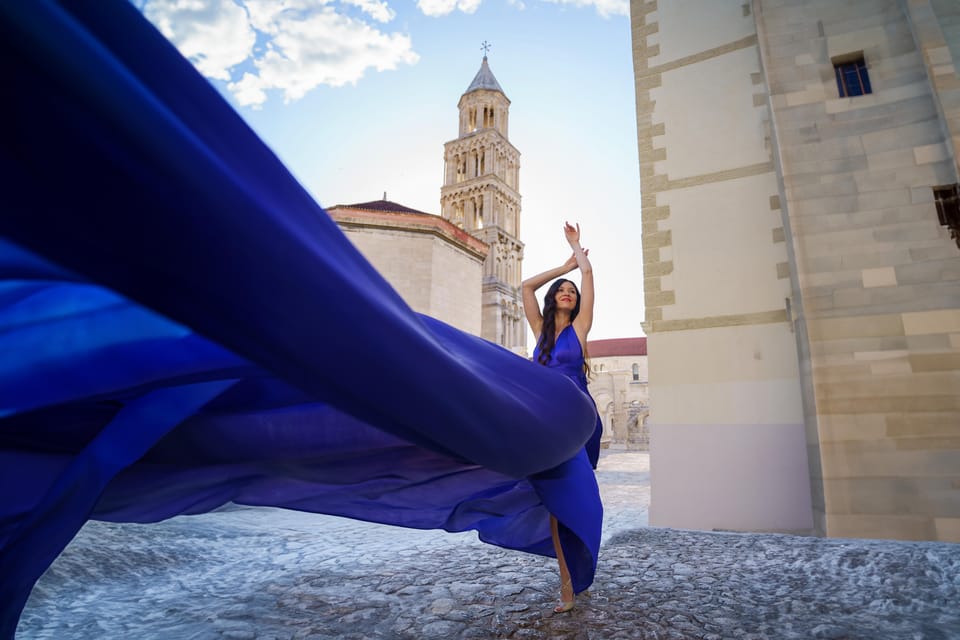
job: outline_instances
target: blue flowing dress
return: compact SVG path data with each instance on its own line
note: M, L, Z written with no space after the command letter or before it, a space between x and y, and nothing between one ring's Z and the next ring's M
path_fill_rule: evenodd
M557 337L554 347L545 366L555 370L570 378L587 397L591 397L588 390L588 383L584 367L584 356L582 346L572 325L567 325ZM585 446L586 453L592 468L596 469L599 458L600 443L602 435L602 421L598 412L595 412L595 428ZM541 353L539 341L532 360L539 363Z
M228 502L285 507L409 527L477 531L482 540L502 547L553 556L548 514L557 516L576 591L589 587L595 572L602 514L596 482L582 446L594 431L595 408L569 378L409 309L279 161L203 77L126 0L32 0L0 3L0 70L9 85L0 106L0 551L0 638L11 638L33 584L89 518L140 523L208 511Z

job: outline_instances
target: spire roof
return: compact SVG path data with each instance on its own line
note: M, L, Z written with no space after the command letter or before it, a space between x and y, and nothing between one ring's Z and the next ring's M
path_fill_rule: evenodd
M467 90L463 93L465 95L474 91L483 89L497 91L505 95L501 87L489 67L487 57L488 56L484 55L480 69L477 73Z
M362 203L343 205L338 205L329 208L339 208L358 209L399 213L409 213L431 215L425 212L410 208L395 202L387 200L385 197L383 199Z

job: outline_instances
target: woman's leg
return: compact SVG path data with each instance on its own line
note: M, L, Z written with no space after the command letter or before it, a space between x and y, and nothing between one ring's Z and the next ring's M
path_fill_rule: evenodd
M561 584L561 595L560 602L554 610L555 612L560 613L568 611L573 608L575 598L573 590L572 582L564 556L559 536L558 523L555 517L551 514L550 518L552 539L558 561Z

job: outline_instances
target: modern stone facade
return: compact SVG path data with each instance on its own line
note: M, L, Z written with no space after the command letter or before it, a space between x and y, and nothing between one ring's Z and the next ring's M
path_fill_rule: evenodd
M483 263L489 250L486 245L441 217L411 209L384 199L367 203L334 206L327 210L350 240L414 311L429 315L475 335L481 335L481 283Z
M737 529L813 529L826 535L960 541L960 253L949 229L939 223L933 188L957 185L960 131L960 5L953 0L755 0L751 2L631 0L643 212L643 233L651 396L652 524ZM858 59L864 63L872 91L841 98L834 66ZM733 468L710 464L719 453Z
M459 118L458 137L444 144L444 184L441 189L441 215L455 225L483 241L490 249L483 271L482 337L522 354L526 354L526 328L520 291L523 244L520 240L519 152L508 140L509 101L492 73L485 55L480 69L459 102Z
M601 445L606 448L644 450L649 449L649 437L647 419L649 412L648 371L645 337L588 341L587 349L591 371L588 382L588 388L597 405L604 429Z

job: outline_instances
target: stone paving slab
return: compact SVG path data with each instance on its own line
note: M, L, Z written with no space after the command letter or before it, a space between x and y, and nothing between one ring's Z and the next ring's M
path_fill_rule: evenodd
M946 640L960 637L960 545L814 538L781 535L696 532L645 527L649 492L648 455L642 452L606 453L598 473L605 503L604 540L596 583L571 614L553 614L557 585L556 561L484 545L472 534L415 531L285 510L234 508L147 525L89 523L36 586L18 629L18 638L193 638L276 639L567 638L571 639L632 638L687 640L822 638L836 640Z

